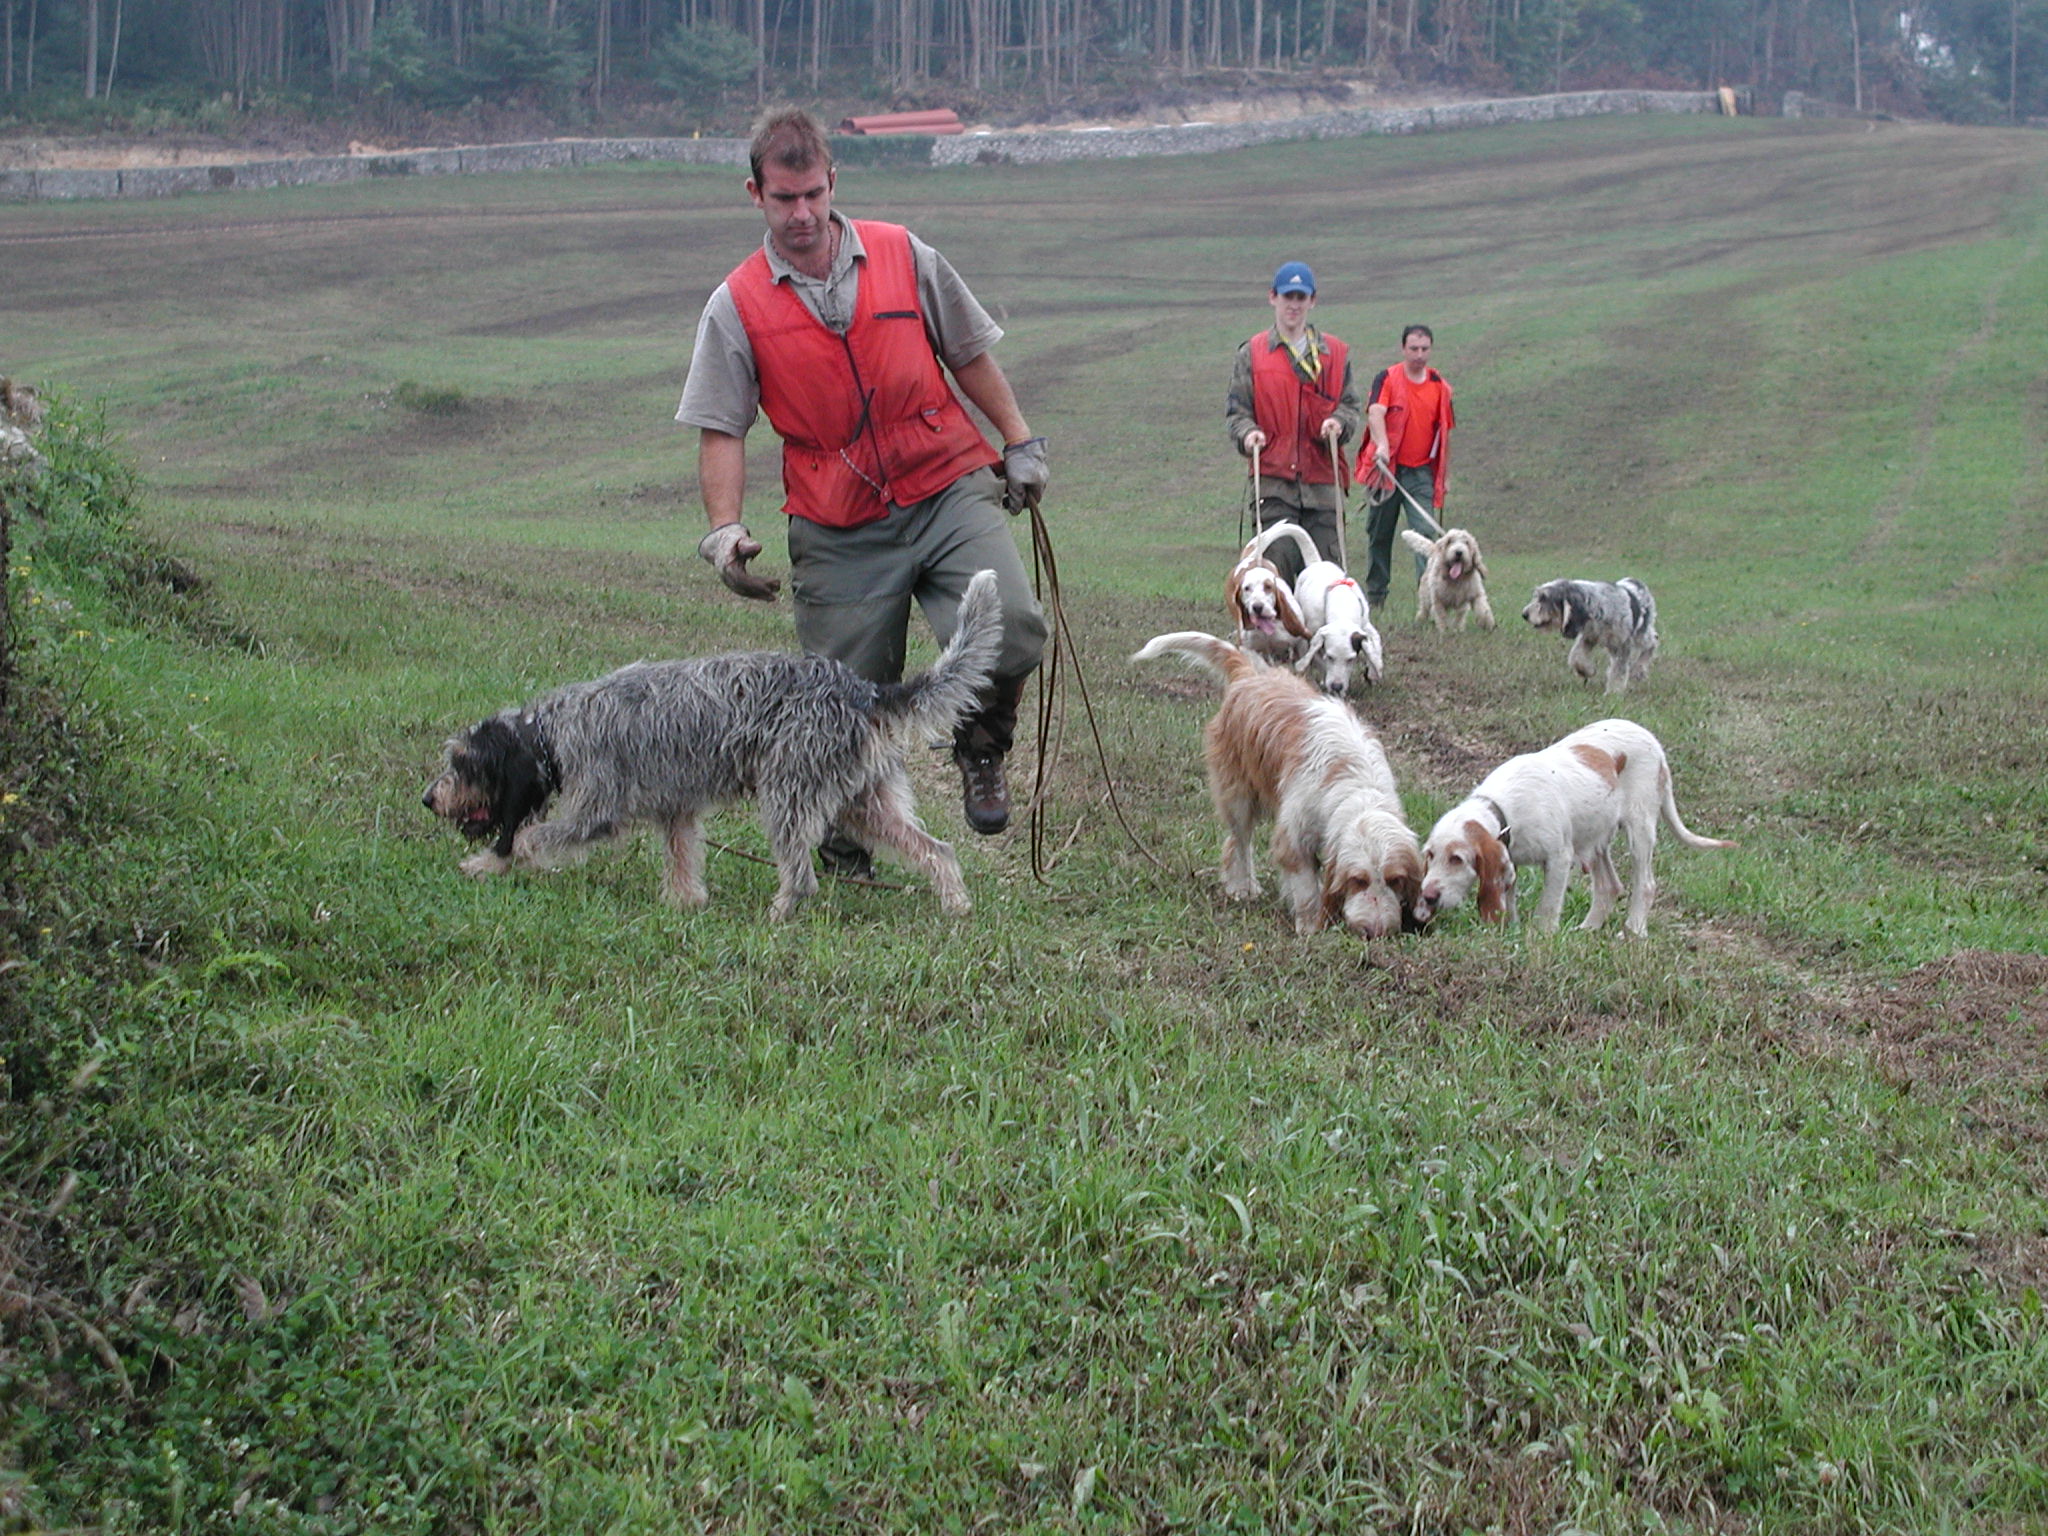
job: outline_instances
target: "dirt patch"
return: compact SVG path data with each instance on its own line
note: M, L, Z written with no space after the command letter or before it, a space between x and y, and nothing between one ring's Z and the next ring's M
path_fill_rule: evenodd
M1827 1008L1821 1018L1829 1033L1861 1035L1878 1069L1904 1091L1924 1090L1960 1095L1974 1124L2009 1142L2048 1147L2048 956L1966 949L1913 969L1893 983L1858 987Z

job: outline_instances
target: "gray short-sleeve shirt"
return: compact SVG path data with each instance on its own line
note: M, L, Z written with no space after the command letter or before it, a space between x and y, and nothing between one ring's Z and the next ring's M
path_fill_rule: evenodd
M752 347L727 284L721 283L708 300L699 321L688 376L675 419L683 424L744 437L759 413L759 381ZM912 233L909 238L927 334L934 352L949 371L965 366L989 350L1004 334L944 256ZM773 280L791 282L809 309L832 331L843 335L851 324L858 287L856 260L866 253L853 224L835 210L831 216L841 229L839 252L826 279L812 279L790 266L764 236L764 247Z

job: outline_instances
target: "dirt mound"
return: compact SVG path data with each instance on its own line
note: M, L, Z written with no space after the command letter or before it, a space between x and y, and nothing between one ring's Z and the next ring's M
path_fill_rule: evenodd
M1871 1056L1885 1076L1905 1090L1924 1088L1963 1095L1979 1122L2019 1141L2048 1144L2048 956L1966 949L1914 969L1891 984L1863 989L1834 1004L1829 1022L1834 1029L1864 1033Z

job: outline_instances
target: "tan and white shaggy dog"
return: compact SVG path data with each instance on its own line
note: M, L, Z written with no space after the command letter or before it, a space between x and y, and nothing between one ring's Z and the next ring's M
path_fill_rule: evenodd
M1384 937L1406 927L1420 892L1422 865L1417 839L1404 820L1393 773L1380 743L1350 708L1290 671L1269 667L1231 643L1194 631L1155 636L1133 659L1179 654L1210 669L1225 681L1224 699L1205 729L1205 756L1211 797L1225 833L1221 864L1221 886L1232 899L1249 900L1260 890L1253 864L1252 841L1260 820L1274 820L1270 853L1281 874L1282 895L1299 934L1310 934L1338 921L1360 938Z
M1400 529L1401 539L1426 561L1418 586L1417 621L1431 620L1439 630L1448 630L1454 621L1461 630L1474 618L1483 629L1493 630L1496 622L1484 585L1486 570L1476 538L1469 530L1453 527L1432 540L1412 529Z

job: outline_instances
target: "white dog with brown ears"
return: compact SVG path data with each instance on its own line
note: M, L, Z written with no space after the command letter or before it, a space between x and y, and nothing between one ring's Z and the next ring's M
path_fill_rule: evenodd
M1233 622L1237 642L1265 658L1291 664L1313 633L1304 619L1296 594L1264 551L1280 538L1291 538L1303 552L1304 562L1320 558L1306 531L1292 522L1280 521L1267 526L1245 545L1225 584L1226 608Z
M1606 719L1571 734L1543 750L1509 759L1488 775L1469 797L1440 817L1423 849L1424 874L1413 916L1421 923L1458 904L1476 889L1480 916L1487 921L1514 921L1517 866L1542 868L1544 881L1534 923L1541 932L1557 929L1573 867L1585 866L1592 881L1591 903L1581 928L1598 929L1611 914L1624 888L1611 857L1616 832L1627 831L1632 867L1625 932L1642 937L1655 890L1652 862L1660 817L1683 843L1701 849L1736 846L1692 833L1678 815L1665 751L1653 733L1630 720Z
M1263 665L1235 645L1200 632L1176 632L1155 637L1135 655L1137 661L1177 653L1209 668L1226 681L1222 704L1205 729L1205 756L1212 801L1225 830L1220 881L1227 896L1243 901L1259 894L1251 843L1260 819L1273 818L1272 858L1281 871L1282 893L1298 933L1307 935L1337 921L1361 938L1383 937L1408 927L1421 888L1422 862L1414 834L1403 818L1397 787L1383 747L1347 705L1323 694L1294 673Z
M1474 618L1483 629L1490 630L1497 624L1484 585L1486 570L1476 538L1465 528L1452 527L1433 540L1410 528L1400 529L1401 539L1426 561L1418 586L1417 621L1432 620L1439 631L1449 630L1454 620L1461 630Z

